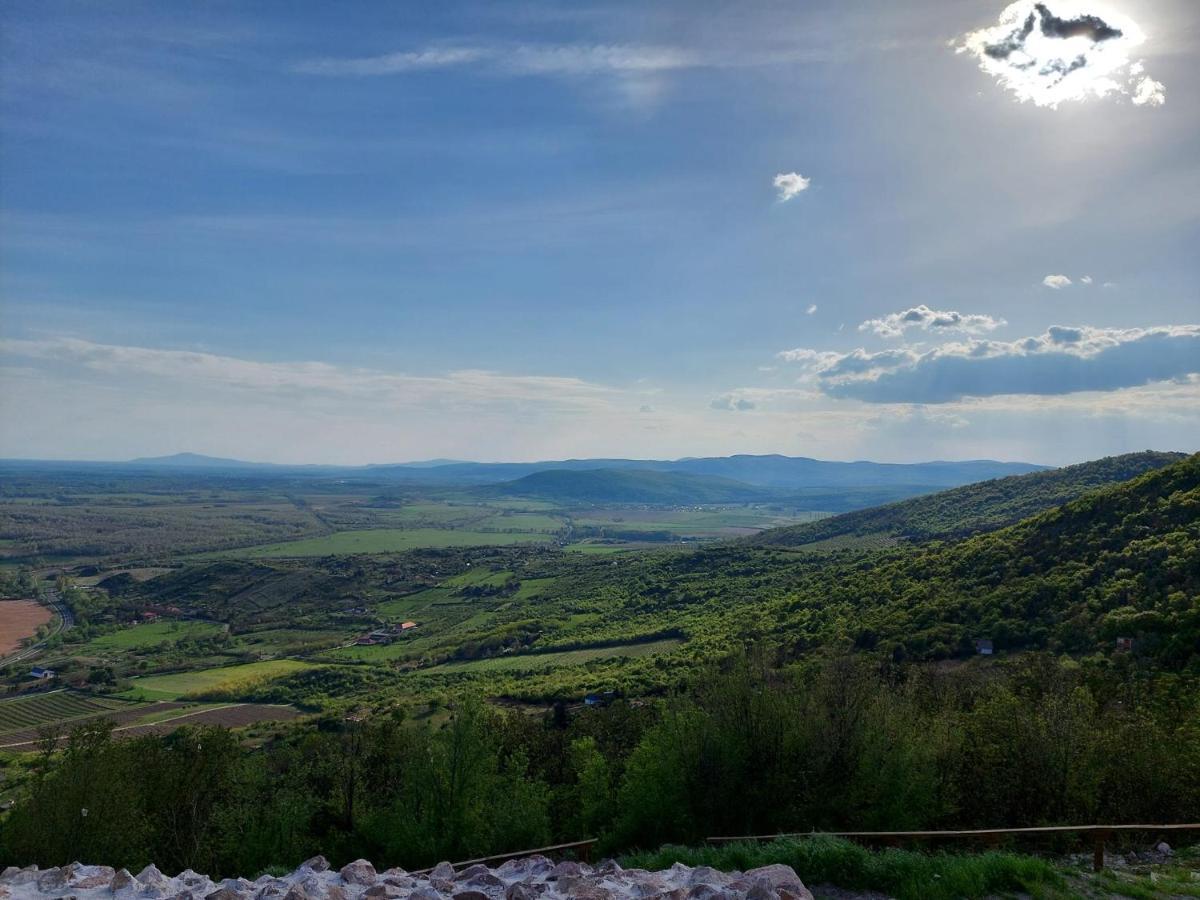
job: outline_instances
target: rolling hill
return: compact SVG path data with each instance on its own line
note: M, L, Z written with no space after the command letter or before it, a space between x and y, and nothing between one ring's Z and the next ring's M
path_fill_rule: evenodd
M1097 460L1063 468L989 480L874 508L861 510L806 524L772 529L746 539L750 543L766 546L795 548L867 544L961 538L975 533L997 529L1069 501L1098 488L1127 480L1186 458L1184 454L1148 451Z
M811 590L803 602L791 605L790 615L853 616L845 622L859 647L901 646L910 657L935 658L970 653L972 638L991 637L998 649L1048 649L1077 655L1111 650L1116 637L1133 638L1136 653L1173 669L1200 664L1200 453L1127 482L1101 489L1008 527L955 543L908 549L868 568L849 562L825 574L819 591Z
M480 489L486 495L519 496L572 503L683 505L707 503L735 503L766 499L767 494L764 490L732 479L675 472L662 472L633 469L594 469L581 471L555 470L537 472L497 486Z
M229 458L223 458L188 452L183 452L164 456L136 458L127 462L129 466L163 468L237 469L271 467L271 463L258 463Z
M784 490L844 487L890 487L905 486L925 491L957 486L982 480L1041 470L1047 467L1027 463L980 460L894 464L864 461L842 462L776 455L743 455L723 457L689 458L674 460L604 459L579 459L513 463L461 463L420 467L405 465L370 467L369 474L407 481L470 484L489 484L510 481L546 471L637 470L734 479L748 485Z

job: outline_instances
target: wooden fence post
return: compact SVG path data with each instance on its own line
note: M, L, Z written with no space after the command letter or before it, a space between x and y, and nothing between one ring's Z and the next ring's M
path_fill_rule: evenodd
M1102 829L1094 832L1093 857L1093 870L1098 873L1104 869L1105 846L1106 840L1110 832Z

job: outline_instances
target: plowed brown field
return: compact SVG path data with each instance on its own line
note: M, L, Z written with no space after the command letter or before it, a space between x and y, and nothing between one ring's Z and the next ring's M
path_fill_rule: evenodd
M33 601L20 599L2 599L0 603L0 656L10 653L20 648L23 639L34 635L38 627L49 622L52 617L51 610Z

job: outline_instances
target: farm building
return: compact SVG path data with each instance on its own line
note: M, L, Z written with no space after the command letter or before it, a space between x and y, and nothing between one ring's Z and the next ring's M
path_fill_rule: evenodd
M411 621L406 621L401 624L378 628L358 638L355 643L362 646L385 645L392 643L396 638L418 627L418 623Z
M1134 639L1131 637L1117 637L1115 641L1115 646L1118 651L1132 651L1134 644Z
M993 655L994 651L994 644L992 639L984 638L974 640L974 645L978 654L985 655Z
M30 670L29 677L36 680L49 680L55 678L56 674L54 670L41 667L35 667Z

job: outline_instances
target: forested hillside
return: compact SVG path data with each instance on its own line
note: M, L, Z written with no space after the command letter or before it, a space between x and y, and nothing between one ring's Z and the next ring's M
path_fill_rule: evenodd
M1097 460L1063 468L989 480L875 508L847 513L817 522L772 529L747 539L752 544L782 547L809 547L828 541L830 546L853 544L856 537L862 545L885 543L896 540L916 541L955 538L999 528L1074 499L1091 490L1130 479L1185 458L1185 454L1148 451Z
M969 654L973 638L992 638L998 648L1048 648L1078 655L1109 649L1117 637L1134 637L1138 652L1172 668L1198 664L1200 652L1200 454L1125 483L1104 489L999 531L970 538L957 544L898 551L875 563L847 563L817 571L796 594L784 621L803 622L829 640L840 633L862 648L884 644L928 658Z

